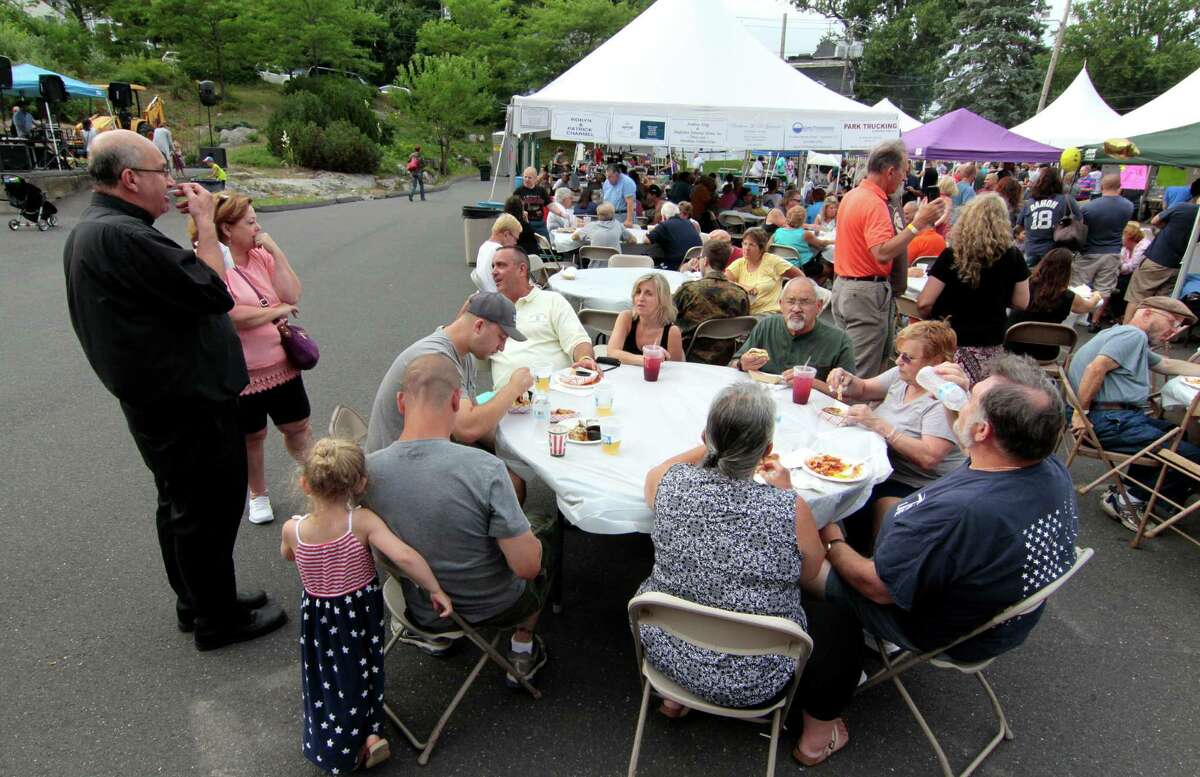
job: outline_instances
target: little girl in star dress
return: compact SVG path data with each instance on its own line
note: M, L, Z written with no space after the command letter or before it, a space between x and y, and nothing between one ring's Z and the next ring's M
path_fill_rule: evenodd
M371 551L372 547L389 558L415 582L429 592L435 609L445 618L453 608L423 557L393 534L376 514L364 508L348 508L366 485L365 456L354 442L327 438L316 443L301 469L300 485L310 499L311 514L291 518L282 528L281 555L296 563L304 588L301 605L301 644L303 715L303 753L310 761L334 775L379 764L390 756L388 742L379 735L383 722L384 677L383 664L385 606Z

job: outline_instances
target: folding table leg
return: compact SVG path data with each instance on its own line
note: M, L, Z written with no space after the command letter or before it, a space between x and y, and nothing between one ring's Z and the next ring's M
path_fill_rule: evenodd
M553 575L551 586L550 597L553 613L560 614L563 609L562 601L563 595L563 559L565 542L564 537L567 523L560 509L556 508L556 514L555 519L557 523L553 541L556 547Z

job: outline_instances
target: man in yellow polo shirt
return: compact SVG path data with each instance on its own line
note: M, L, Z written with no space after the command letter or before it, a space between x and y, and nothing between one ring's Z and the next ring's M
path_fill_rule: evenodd
M569 302L557 292L540 289L529 281L528 256L517 247L502 247L495 252L492 261L492 276L498 291L514 303L516 310L516 326L526 338L524 342L508 341L504 350L490 356L493 387L504 387L515 368L526 367L533 371L544 365L555 371L574 365L596 370L593 347L589 336Z
M831 308L835 323L849 335L854 347L857 377L870 378L880 373L890 356L891 331L893 324L892 291L889 281L893 258L905 257L908 244L917 234L931 226L943 214L944 204L939 200L921 205L907 228L889 206L891 194L904 183L908 168L907 152L901 140L884 141L870 151L866 178L844 197L839 207L835 251L835 279Z

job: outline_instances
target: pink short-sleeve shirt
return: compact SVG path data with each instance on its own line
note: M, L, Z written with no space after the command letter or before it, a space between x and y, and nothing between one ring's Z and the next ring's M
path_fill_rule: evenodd
M291 366L282 347L279 333L274 323L268 322L252 328L238 330L248 371L252 380L244 393L255 393L281 384L298 374ZM273 279L275 264L274 257L265 249L256 247L249 251L247 264L226 272L226 284L237 305L261 307L260 297L255 288L267 301L268 307L280 304L280 299L274 288Z

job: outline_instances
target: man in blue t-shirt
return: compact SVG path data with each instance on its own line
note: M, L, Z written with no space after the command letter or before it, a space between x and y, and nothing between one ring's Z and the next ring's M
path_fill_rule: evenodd
M951 222L955 224L960 213L960 208L975 198L976 192L974 184L977 176L977 169L975 163L968 163L959 167L958 171L959 175L956 194L951 198L954 206L951 215Z
M625 227L632 227L636 209L635 201L637 188L634 180L621 171L620 167L615 164L609 164L606 169L607 174L602 189L603 200L613 205L616 219L622 221Z
M828 560L816 582L827 600L852 610L870 633L910 650L923 652L944 647L1060 577L1074 562L1078 520L1074 489L1069 472L1053 453L1065 420L1061 397L1039 366L1027 358L1009 355L995 361L990 377L975 385L954 422L954 432L970 461L900 502L886 517L878 535L873 560L860 555L847 544L837 523L821 529ZM1022 643L1041 617L1041 608L1011 619L947 651L955 660L974 661L994 657ZM967 388L966 374L954 364L936 367L938 374Z
M1146 412L1150 390L1149 371L1167 375L1200 375L1200 366L1183 360L1163 357L1150 350L1151 346L1169 341L1197 320L1185 304L1173 298L1157 296L1144 299L1135 309L1129 323L1103 331L1076 351L1067 374L1101 444L1106 450L1128 453L1138 452L1176 426L1168 421L1150 417ZM1137 516L1148 491L1132 484L1127 491L1130 500L1124 501L1115 487L1111 485L1100 503L1103 510L1133 531L1137 530ZM1192 481L1169 469L1162 491L1172 499L1182 504ZM1130 474L1139 481L1153 483L1158 474L1155 467L1131 467ZM1176 450L1182 456L1200 463L1200 448L1182 440ZM1071 426L1082 429L1084 420L1074 413Z
M1116 287L1120 273L1120 257L1123 241L1123 230L1134 214L1134 204L1121 195L1120 174L1111 173L1102 177L1100 184L1101 196L1088 202L1081 207L1083 218L1088 228L1087 242L1083 249L1082 255L1076 256L1072 264L1071 286L1086 285L1106 299ZM1099 322L1103 309L1098 307L1091 315L1092 322Z
M1200 209L1200 178L1192 182L1190 189L1191 199L1158 214L1151 220L1151 225L1160 230L1145 252L1145 260L1139 265L1131 277L1125 298L1129 304L1126 309L1125 324L1129 322L1139 302L1148 297L1172 294L1193 225Z

